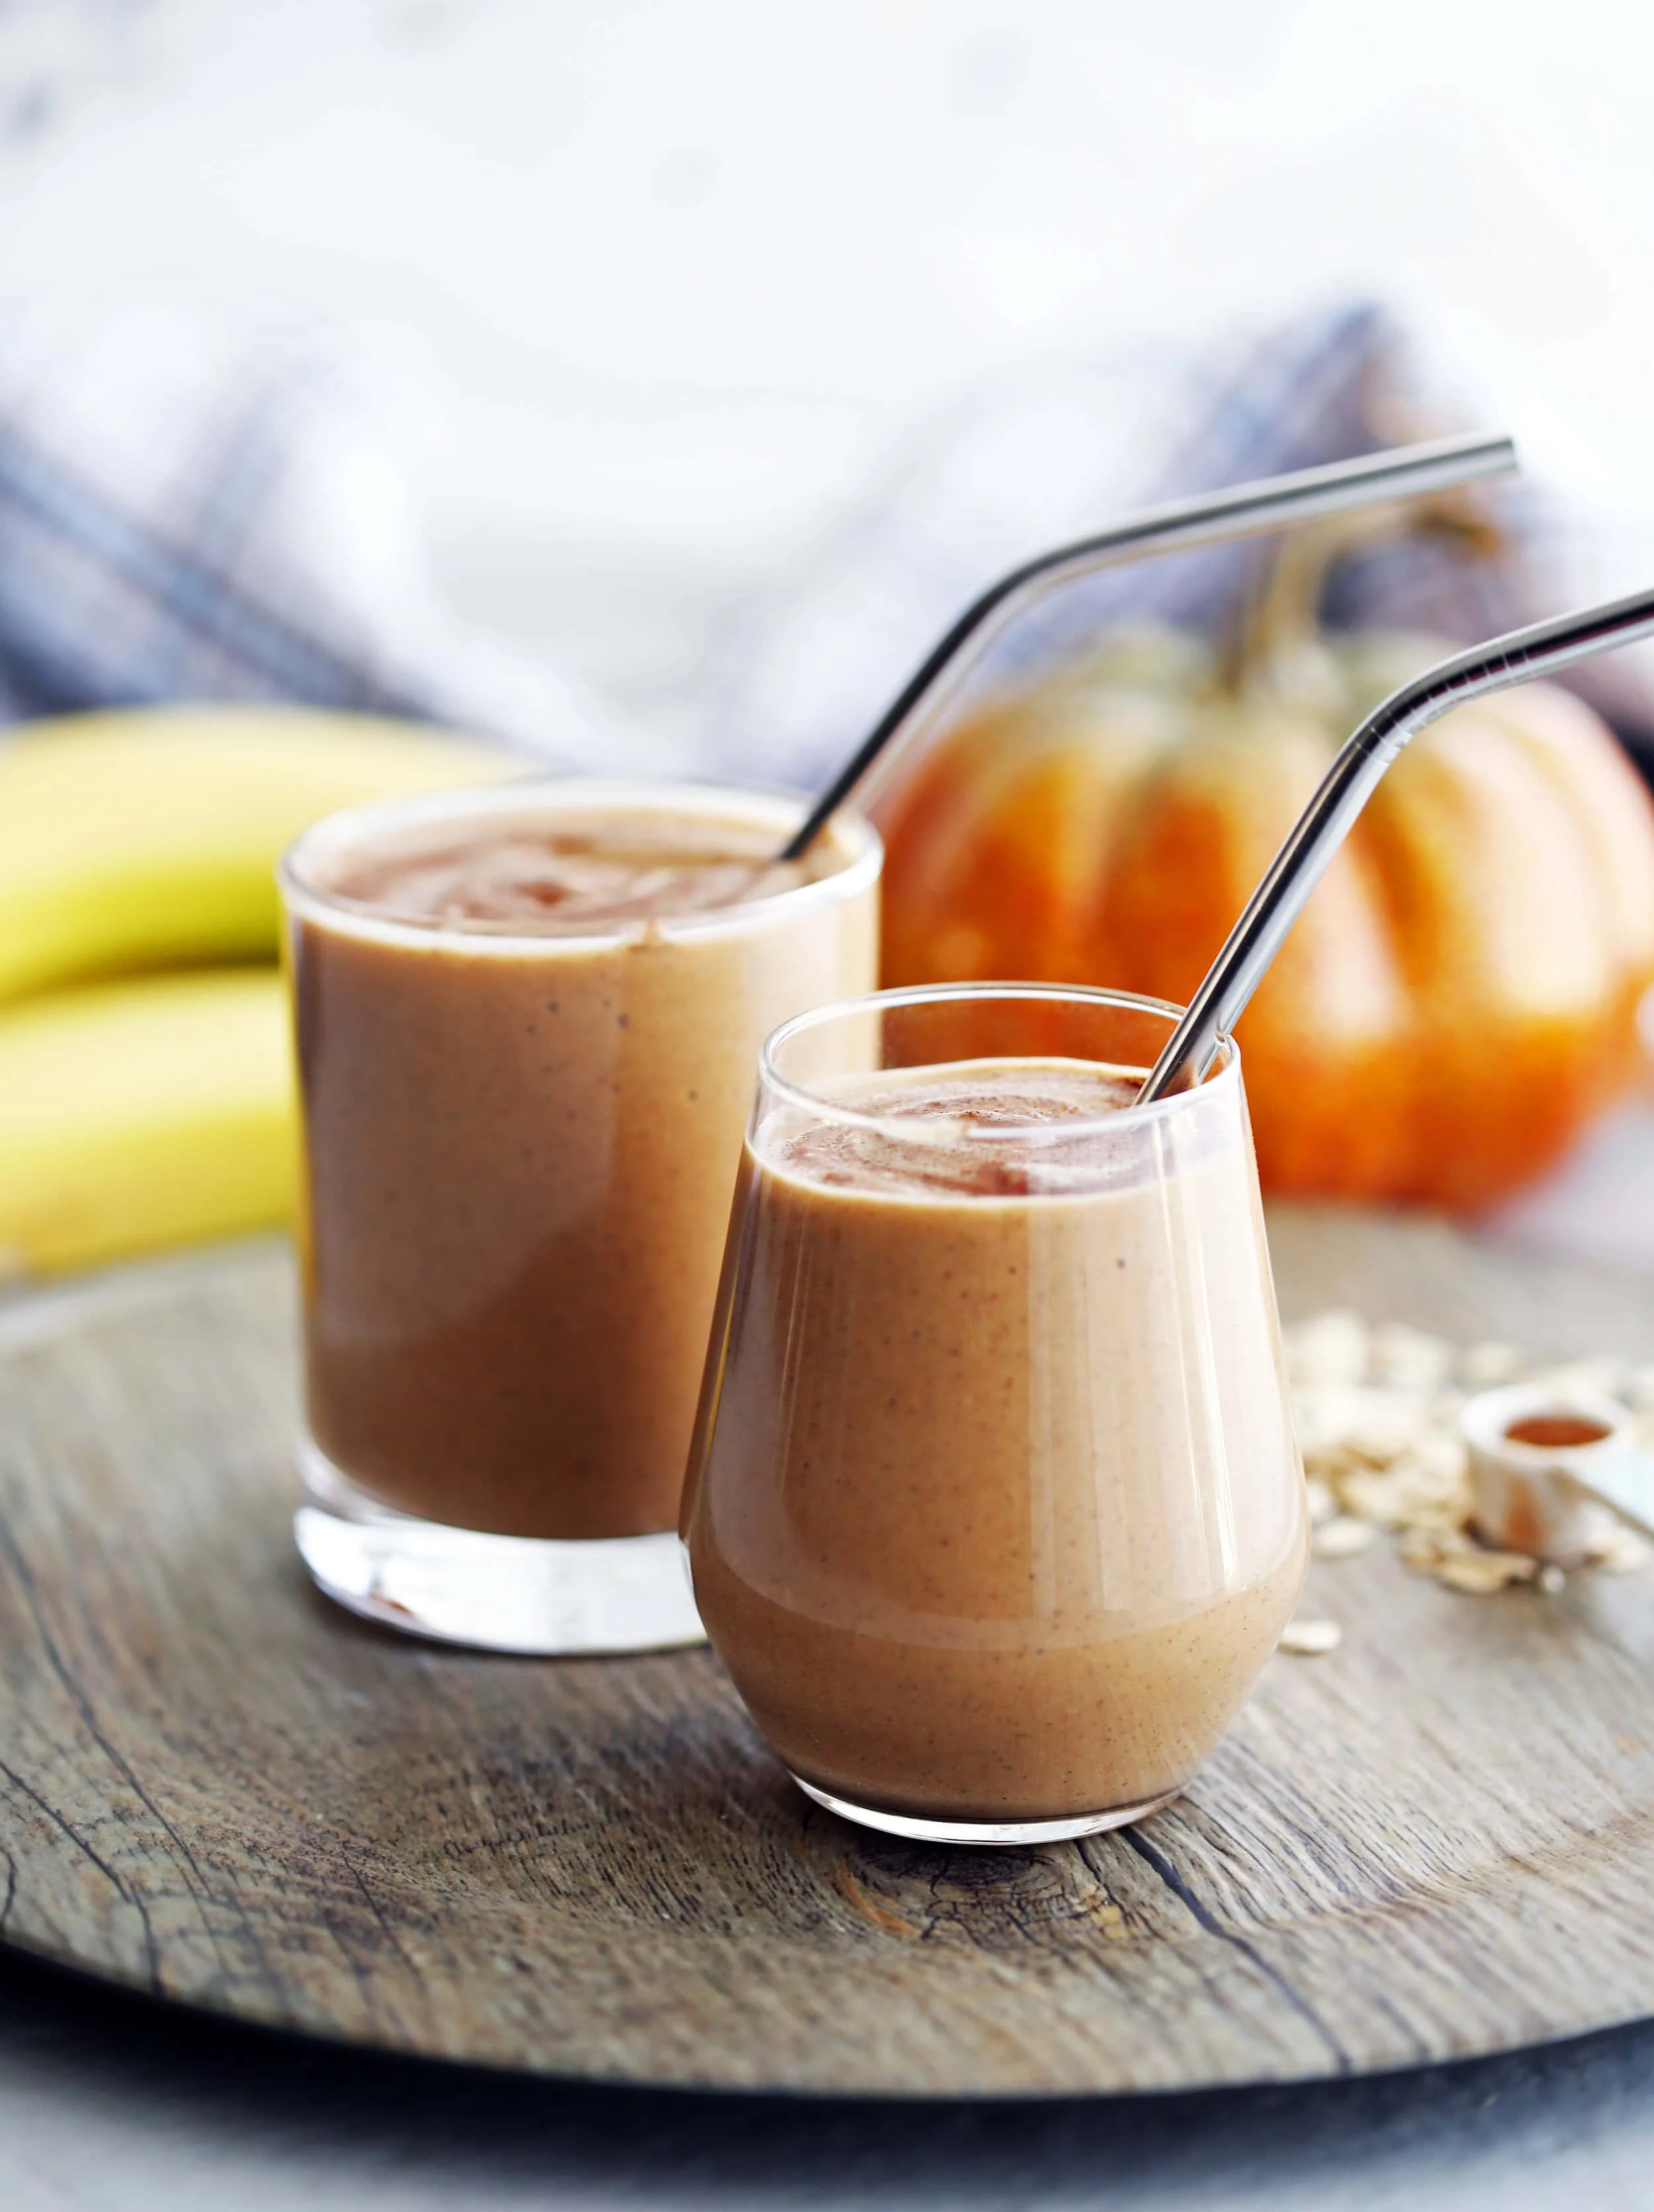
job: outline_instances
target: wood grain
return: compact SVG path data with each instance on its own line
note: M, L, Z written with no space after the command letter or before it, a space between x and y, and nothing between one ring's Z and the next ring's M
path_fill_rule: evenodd
M335 1612L310 1591L288 1542L293 1373L289 1271L279 1249L244 1247L127 1273L0 1313L0 1931L10 1943L163 1995L263 2022L451 2058L611 2080L920 2095L1121 2091L1304 2077L1481 2052L1654 2012L1654 1579L1575 1578L1564 1598L1465 1599L1402 1571L1385 1547L1316 1571L1310 1604L1343 1623L1343 1649L1322 1661L1278 1659L1231 1739L1180 1803L1127 1835L1006 1855L925 1849L874 1839L806 1805L757 1741L710 1654L554 1664L477 1656L398 1640ZM1508 1255L1428 1224L1285 1212L1271 1226L1288 1314L1341 1302L1452 1333L1654 1358L1654 1285Z

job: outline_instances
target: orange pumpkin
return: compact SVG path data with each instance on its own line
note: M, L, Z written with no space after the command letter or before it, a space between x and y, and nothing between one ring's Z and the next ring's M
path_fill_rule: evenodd
M1635 1007L1654 974L1654 806L1605 724L1570 693L1539 684L1461 708L1418 738L1391 769L1306 909L1238 1028L1261 1169L1273 1189L1477 1208L1554 1163L1588 1119L1623 1086L1634 1063ZM1136 630L1024 694L992 702L928 748L878 809L885 838L885 981L894 984L969 978L1074 980L1186 1000L1341 741L1379 698L1449 647L1395 636L1316 637L1301 574L1275 590L1243 650L1227 661L1181 634Z

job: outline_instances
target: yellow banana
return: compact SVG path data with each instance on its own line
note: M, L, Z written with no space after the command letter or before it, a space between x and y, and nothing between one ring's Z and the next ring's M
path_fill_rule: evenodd
M0 1276L35 1276L103 1263L153 1249L281 1224L291 1212L296 1158L286 996L277 970L261 969L166 975L62 991L0 1012Z
M77 978L195 962L268 959L277 944L277 908L272 872L279 853L304 826L334 809L375 797L491 781L521 768L498 749L391 721L293 708L210 706L100 714L33 725L0 747L0 1001Z

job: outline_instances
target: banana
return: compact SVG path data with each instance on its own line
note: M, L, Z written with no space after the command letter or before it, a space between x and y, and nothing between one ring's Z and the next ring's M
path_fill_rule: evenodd
M272 872L282 849L308 823L339 807L372 798L496 780L522 767L498 749L391 721L301 709L214 706L102 713L30 726L0 748L0 1001L80 978L196 962L269 959L277 945L277 907Z
M280 974L274 968L158 976L55 993L0 1012L0 1278L40 1276L125 1258L152 1249L282 1224L292 1212L296 1158L288 1009Z

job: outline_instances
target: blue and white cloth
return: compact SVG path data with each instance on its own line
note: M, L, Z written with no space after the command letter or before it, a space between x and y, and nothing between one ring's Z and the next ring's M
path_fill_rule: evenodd
M94 316L36 312L0 326L0 724L92 708L190 700L279 701L444 722L511 739L552 766L645 772L669 765L661 746L578 684L447 608L426 565L413 469L423 396L401 349L365 331L257 333L156 307L135 307Z
M1199 351L1148 343L973 397L800 572L751 609L708 687L710 717L750 771L778 751L802 782L824 778L966 603L1021 559L1160 501L1456 430L1517 431L1525 474L1476 490L1477 513L1498 525L1499 551L1475 556L1439 538L1389 542L1337 565L1324 611L1333 626L1397 628L1468 642L1654 581L1654 531L1628 503L1625 526L1533 396L1523 364L1478 355L1468 375L1449 348L1420 345L1382 307L1358 303ZM1084 647L1115 621L1155 619L1223 635L1271 556L1267 538L1205 552L1163 557L1071 585L1023 617L975 672L978 689L1025 678ZM1578 670L1578 685L1633 741L1654 734L1654 688L1648 661L1624 654Z
M1206 354L1144 343L973 395L927 428L896 471L847 499L845 518L797 572L757 589L707 650L669 744L539 656L455 615L432 580L415 489L416 415L397 354L359 333L248 335L141 307L85 319L37 314L0 326L0 723L92 707L182 699L284 700L438 720L504 737L551 766L631 774L689 769L808 786L842 758L959 608L1012 562L1155 501L1457 428L1511 428L1481 400L1444 398L1405 335L1379 307L1358 304ZM1384 622L1470 640L1591 597L1598 586L1554 498L1523 483L1487 491L1506 529L1500 558L1470 562L1436 545L1389 546L1340 568L1328 611L1335 623ZM982 680L1014 678L1075 651L1112 620L1147 617L1218 629L1256 575L1257 547L1244 546L1144 564L1068 588L1000 642ZM1622 728L1654 725L1648 688L1622 665L1600 664L1583 678Z

